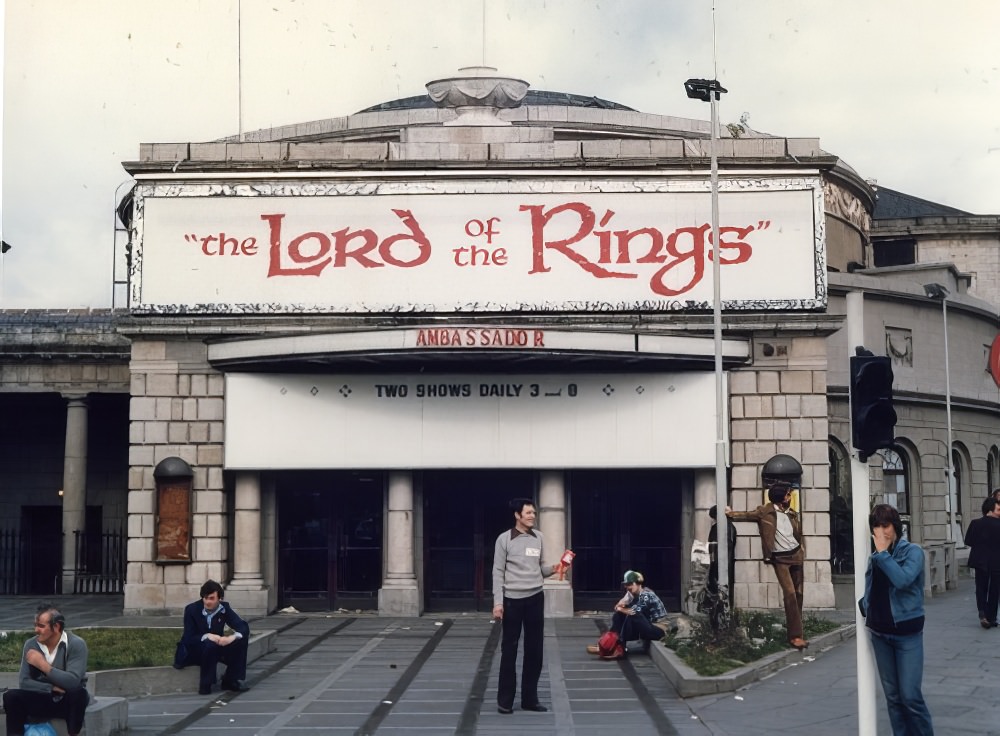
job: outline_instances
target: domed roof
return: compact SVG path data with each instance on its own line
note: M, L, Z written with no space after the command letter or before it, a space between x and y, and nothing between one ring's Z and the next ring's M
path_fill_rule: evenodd
M636 112L633 108L594 96L587 96L568 93L529 89L522 105L531 106L555 105L569 107L594 108ZM427 94L407 97L381 103L359 111L358 114L367 113L432 108L437 106Z

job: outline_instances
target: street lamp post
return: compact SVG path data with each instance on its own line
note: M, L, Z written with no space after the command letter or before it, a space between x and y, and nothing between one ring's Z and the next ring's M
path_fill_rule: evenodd
M924 284L925 293L929 298L941 299L944 337L944 353L947 445L946 452L946 473L949 508L949 522L948 540L956 540L956 515L957 503L952 445L953 441L952 428L951 396L950 377L950 358L948 338L948 312L947 307L950 291L944 286L938 283Z
M719 197L717 143L719 135L718 128L718 102L722 93L728 92L717 80L689 79L684 84L686 93L689 98L710 102L711 114L710 164L711 172L712 265L713 281L713 316L716 401L716 442L715 467L717 518L717 542L718 594L721 602L728 602L728 588L731 582L728 578L728 526L729 522L723 510L728 505L725 457L724 426L724 385L722 360L721 275L721 257L719 223Z

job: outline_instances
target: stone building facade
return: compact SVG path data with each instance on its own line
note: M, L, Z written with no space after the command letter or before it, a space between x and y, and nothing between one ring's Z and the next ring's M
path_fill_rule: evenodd
M127 457L103 511L127 525L126 612L177 611L208 577L224 581L234 606L259 614L281 606L375 608L385 614L488 609L492 539L511 519L503 504L514 494L536 499L551 561L572 546L578 559L568 579L546 582L549 615L605 605L625 567L639 567L672 608L689 605L691 545L708 537L708 508L715 504L712 307L703 290L641 299L607 286L618 276L593 278L581 300L570 269L540 292L519 275L464 291L465 271L442 270L371 289L370 272L385 273L416 251L392 249L421 241L411 222L453 223L469 237L452 248L454 264L501 271L531 239L490 246L490 210L529 194L605 208L593 223L593 252L568 236L537 249L532 273L561 259L588 273L639 268L629 249L655 229L636 225L652 202L684 212L689 194L697 202L685 236L706 232L710 130L706 122L636 112L604 100L532 91L503 107L474 106L476 91L494 82L483 73L457 85L466 104L435 107L429 97L395 101L354 115L278 128L209 143L150 143L125 167L137 182L126 211L132 242L129 310L112 314L114 392L127 403ZM847 383L849 295L862 295L864 341L874 352L891 354L897 378L898 449L870 459L872 497L905 503L910 535L931 549L931 581L940 588L956 576L957 530L986 489L997 483L1000 396L977 360L949 362L958 514L947 494L942 305L921 287L935 281L949 287L949 352L980 356L996 332L996 305L975 248L947 252L963 261L957 266L924 262L933 245L914 250L920 261L875 267L880 248L910 226L879 221L876 190L813 139L761 136L723 129L719 158L722 211L738 201L744 239L765 231L770 202L795 201L782 215L803 231L786 259L744 274L739 295L726 297L723 355L730 505L740 511L762 502L761 466L777 453L793 456L804 469L798 501L806 535L806 606L817 610L837 605L836 582L851 566L845 557L841 503L850 500ZM755 532L741 523L734 589L737 607L779 608L780 591L762 562ZM313 224L346 200L362 213L381 201L396 209L397 239L371 241L360 224L325 230ZM3 314L0 402L20 402L32 357L14 349L17 318ZM325 253L355 275L317 297ZM284 292L252 271L266 261L272 274L316 269ZM190 467L188 495L156 473L165 461ZM27 505L29 481L5 476L4 503ZM182 544L165 538L167 504L179 498ZM74 385L87 395L106 390L78 372ZM533 393L555 403L536 410L526 398ZM681 240L665 239L666 252L679 258ZM710 282L710 260L704 258L700 287ZM60 390L51 374L41 382L48 393ZM81 523L63 514L64 534ZM279 202L288 213L257 207ZM555 216L536 205L536 218Z

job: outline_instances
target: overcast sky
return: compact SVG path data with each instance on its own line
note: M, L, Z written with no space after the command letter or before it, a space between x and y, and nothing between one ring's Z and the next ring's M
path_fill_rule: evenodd
M540 89L600 96L646 112L707 119L709 106L684 97L684 79L713 76L712 0L486 0L484 31L482 0L241 0L179 0L140 2L133 0L7 0L4 24L2 238L14 247L0 258L0 308L110 307L114 204L129 186L120 162L137 159L140 142L206 141L240 132L239 83L242 75L242 128L247 130L346 115L382 101L423 93L426 81L452 75L459 67L487 63ZM746 112L753 129L789 137L819 137L823 148L882 185L978 214L1000 214L1000 3L995 0L835 0L715 0L719 80L730 90L719 105L722 123L735 122Z

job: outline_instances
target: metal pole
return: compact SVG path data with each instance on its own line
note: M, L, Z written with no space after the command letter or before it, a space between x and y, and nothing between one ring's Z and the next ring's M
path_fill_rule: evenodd
M947 308L948 296L946 293L942 300L945 364L947 444L946 453L947 482L950 511L950 521L948 538L953 541L957 538L956 521L956 513L957 503L953 461L952 441L952 421L950 375L950 358L948 338L948 312Z
M870 506L870 480L868 464L860 461L857 451L851 451L851 461L852 505L854 565L854 592L856 601L863 597L865 589L865 574L867 562L871 554L871 545L868 524L868 517ZM855 606L857 693L859 736L875 736L877 732L875 663L870 640L865 629L865 620L861 615L859 609ZM853 353L854 346L864 345L864 297L863 292L847 292L846 301L848 344L848 361Z
M728 519L722 511L728 506L724 430L724 411L725 401L722 353L721 251L720 246L718 166L717 152L718 130L718 109L719 91L711 90L711 144L710 149L712 242L714 363L716 396L716 474L717 534L718 587L720 600L728 601L728 573Z

